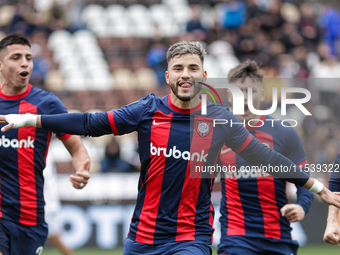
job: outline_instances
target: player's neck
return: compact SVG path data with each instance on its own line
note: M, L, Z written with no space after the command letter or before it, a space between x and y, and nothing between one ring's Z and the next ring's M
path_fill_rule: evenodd
M10 84L9 82L3 81L5 82L1 84L1 92L6 95L12 96L13 95L19 95L23 93L27 90L28 84L27 84L24 86L17 86L14 84Z
M177 107L183 109L188 109L196 107L200 102L199 96L196 96L192 99L188 101L183 101L181 100L177 97L171 92L171 103Z

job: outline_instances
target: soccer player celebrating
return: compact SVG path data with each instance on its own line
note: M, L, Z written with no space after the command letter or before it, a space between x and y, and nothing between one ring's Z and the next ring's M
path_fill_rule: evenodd
M335 245L340 245L340 227L338 222L339 208L338 208L334 206L330 205L328 214L327 223L326 229L324 235L324 241L330 244ZM333 167L331 170L331 172L329 180L329 189L333 191L334 192L340 192L340 176L339 172L340 162L340 151L333 163Z
M0 237L0 255L20 255L24 254L31 255L41 254L47 235L47 226L44 220L43 171L51 136L51 132L45 129L38 129L34 127L26 127L17 130L13 129L0 137ZM60 100L51 93L36 88L28 83L33 67L33 61L29 41L21 35L9 35L0 42L0 70L1 74L0 109L0 114L55 114L67 112ZM70 175L71 182L75 188L80 189L84 187L90 177L88 170L90 160L79 136L73 136L57 131L57 136L64 144L73 157L73 166L77 170L76 175Z
M168 69L165 74L166 80L171 89L171 93L163 98L159 98L152 94L120 109L96 114L84 113L49 115L16 115L0 116L0 123L11 123L1 128L2 133L14 127L15 128L26 126L42 127L57 132L95 136L110 134L120 135L138 130L141 165L137 202L131 221L129 233L125 241L123 255L148 254L185 254L206 255L211 254L211 245L213 230L213 209L210 199L213 182L213 178L191 178L191 166L214 166L220 150L224 143L254 165L271 165L296 166L293 162L275 151L269 149L257 140L241 125L234 126L224 125L212 126L213 119L222 119L237 122L237 118L224 106L216 106L212 103L208 103L206 108L208 115L201 115L200 85L208 75L203 68L205 51L199 42L179 42L169 47L167 54ZM290 175L292 182L318 193L323 201L340 207L339 198L322 185L297 168L299 170ZM287 173L277 174L287 178ZM195 177L201 177L197 172Z
M224 145L221 151L220 160L224 166L234 167L237 171L226 173L225 178L221 178L222 189L221 212L221 241L219 245L218 253L231 255L248 254L269 254L286 255L297 254L298 242L292 240L290 222L301 221L310 208L314 193L297 185L297 204L288 204L286 192L286 181L265 173L260 169L250 172L251 166L248 162ZM231 70L228 75L229 83L241 89L245 96L244 103L245 114L237 116L240 121L245 123L247 130L262 143L285 156L301 168L307 163L306 158L300 138L294 128L289 127L287 122L283 127L280 122L275 122L271 116L258 116L250 111L248 105L248 89L252 94L252 104L255 109L260 109L260 105L264 98L264 90L262 86L263 73L254 61L247 60ZM228 98L232 103L232 96L228 90Z

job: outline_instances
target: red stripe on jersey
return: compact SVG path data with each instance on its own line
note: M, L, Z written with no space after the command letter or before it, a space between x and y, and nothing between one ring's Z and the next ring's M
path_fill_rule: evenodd
M275 197L275 183L273 177L269 177L267 178L257 178L258 191L259 199L261 207L263 213L264 229L264 234L266 238L274 238L281 239L280 215L279 211ZM270 149L274 149L273 141L273 137L265 132L255 131L255 136L260 142L266 144Z
M34 159L34 143L33 143L35 139L36 127L27 126L22 128L18 129L18 140L19 142L17 151L18 155L18 169L20 192L20 202L21 206L20 211L20 223L26 225L36 225L37 217L37 209L36 186L35 176ZM37 114L37 107L25 101L21 101L19 108L19 114L30 113Z
M113 115L113 111L108 111L107 114L108 114L108 118L112 131L114 135L119 135L118 129L117 129Z
M249 133L248 137L247 138L244 142L244 143L234 152L238 154L240 153L248 146L251 141L253 137L253 135Z
M264 234L266 238L275 238L280 239L281 237L280 216L277 204L275 198L275 183L273 177L269 178L257 178L258 189L258 193L261 207L263 213L264 229Z
M225 184L226 196L227 200L226 205L228 212L228 226L227 235L245 235L245 229L244 212L241 200L239 191L238 180L235 178L225 178ZM235 155L235 160L236 158L236 153Z
M225 182L225 189L226 193L224 194L226 197L226 205L228 212L228 226L227 235L245 235L245 231L244 212L239 192L238 182L236 178L224 178ZM221 151L220 158L223 166L230 166L231 171L234 166L236 170L236 153L224 145Z
M188 163L186 171L186 175L184 181L181 197L178 210L177 227L177 232L176 241L191 240L195 240L195 234L196 228L195 221L197 200L202 179L201 178L201 171L195 172L196 167L202 168L205 164L205 161L201 159L201 155L208 154L211 146L212 137L213 137L212 119L206 118L202 116L195 116L195 125L192 138L190 149L191 160ZM210 124L210 131L204 135L200 135L196 125L197 121L205 122ZM200 161L197 159L200 158Z
M304 168L306 164L308 164L307 158L306 160L296 165L300 168Z
M66 140L70 137L72 136L70 134L66 134L57 138L62 141Z
M210 201L210 218L209 223L212 227L213 225L214 219L213 215L214 209L212 204ZM213 229L211 237L211 245L213 242L213 234L215 230L214 226Z
M171 126L171 119L174 114L166 115L160 111L156 111L152 120L151 134L150 141L156 151L154 156L150 153L151 160L147 178L144 184L146 188L143 206L140 216L135 241L147 244L153 244L156 221L161 193L163 177L166 159L164 155L165 151L161 149L168 147L168 143Z

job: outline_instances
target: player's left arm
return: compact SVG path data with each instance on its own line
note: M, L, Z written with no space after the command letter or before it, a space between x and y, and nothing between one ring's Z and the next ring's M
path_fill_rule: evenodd
M282 137L281 138L284 145L284 155L298 166L301 168L303 168L307 162L306 156L303 147L302 142L297 132L293 127L284 127L284 129L281 133ZM281 214L289 220L293 222L301 221L305 216L308 212L311 206L314 196L312 192L300 186L296 185L297 189L297 200L296 204L287 204L281 208Z
M86 186L87 183L90 178L89 169L90 163L90 159L80 137L78 136L73 135L68 138L67 139L62 141L64 145L71 155L72 157L72 161L73 167L75 170L75 175L70 175L70 180L74 188L79 189L81 189Z
M340 208L340 199L338 195L330 191L320 182L310 177L308 173L301 169L289 159L277 152L268 148L251 135L242 125L225 128L226 137L225 144L234 151L251 164L255 166L259 166L266 169L265 172L267 172L274 175L274 176L293 183L312 191L320 196L321 200L328 204L333 205ZM234 116L232 116L233 122L236 123L240 121Z

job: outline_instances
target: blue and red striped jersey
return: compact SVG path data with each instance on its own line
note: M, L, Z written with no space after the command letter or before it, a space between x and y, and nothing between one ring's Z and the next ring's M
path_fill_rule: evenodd
M5 133L0 133L0 218L8 219L26 225L34 225L44 223L44 217L43 178L42 172L45 167L45 161L51 136L51 131L39 128L31 127L26 127L18 129L12 129ZM60 100L53 94L34 87L28 83L27 89L24 93L13 96L5 95L0 90L0 114L24 114L28 113L35 114L54 114L67 112ZM56 133L60 140L66 139L70 136L62 133ZM5 124L0 124L1 128Z
M122 108L104 113L83 113L63 114L41 117L42 127L55 131L61 131L66 133L90 136L100 136L106 134L122 135L134 131L138 132L139 149L141 165L137 202L132 218L128 237L136 241L147 244L159 244L171 241L200 240L208 242L212 242L214 212L210 200L213 183L212 175L208 175L209 178L201 178L204 171L195 171L197 167L202 169L206 166L215 166L220 149L225 144L254 164L279 164L288 165L293 163L281 155L270 150L258 141L241 125L217 125L213 127L213 119L222 119L229 122L240 122L225 106L216 106L208 101L207 110L207 115L201 115L201 104L192 109L181 109L172 104L170 95L158 99L153 93L138 101ZM302 185L310 178L304 173L299 173L300 179L292 179Z
M220 163L235 171L228 171L221 180L222 187L221 212L220 223L221 221L222 240L228 236L233 235L239 235L253 237L283 239L291 240L291 231L290 224L286 217L282 217L280 210L284 205L288 204L286 192L286 181L274 177L268 173L262 172L259 168L253 171L241 171L247 168L249 170L251 166L247 161L225 146L221 149L220 158ZM259 122L251 127L247 127L248 131L262 143L269 148L274 150L284 155L300 167L302 168L307 162L300 138L294 128L290 127L288 123L285 123L285 127L275 121L269 116L261 116ZM297 204L301 205L307 214L313 198L313 193L297 185Z
M340 192L340 150L339 152L333 163L331 168L329 168L331 173L330 172L329 185L329 189L333 192Z

